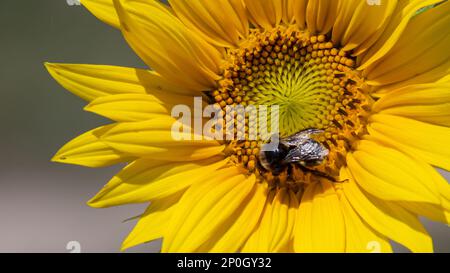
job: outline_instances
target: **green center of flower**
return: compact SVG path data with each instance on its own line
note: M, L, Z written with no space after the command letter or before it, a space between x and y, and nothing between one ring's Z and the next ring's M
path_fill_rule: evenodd
M316 138L331 152L321 165L314 168L332 177L338 176L339 168L345 164L345 155L355 140L365 133L365 121L372 102L365 90L363 81L354 70L355 61L349 53L336 48L332 42L328 41L326 36L312 36L307 32L287 27L279 27L272 30L261 32L257 30L239 48L228 51L228 62L223 71L223 76L219 83L219 88L211 93L217 105L225 110L228 105L279 106L279 129L281 137L287 137L306 129L315 128L325 132ZM251 172L254 172L266 181L279 185L289 183L296 185L300 182L309 182L320 178L300 170L296 171L295 166L287 168L285 172L275 175L261 167L258 156L262 141L248 141L248 126L246 125L246 141L237 141L228 143L233 147L233 159L237 164L241 164Z

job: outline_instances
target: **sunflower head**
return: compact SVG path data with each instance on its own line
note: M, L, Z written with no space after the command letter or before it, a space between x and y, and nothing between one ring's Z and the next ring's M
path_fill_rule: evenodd
M365 125L373 101L369 95L368 87L355 69L355 59L349 53L337 47L324 35L312 35L306 30L301 30L291 25L281 25L269 30L254 29L239 47L228 51L221 78L218 82L218 88L210 93L217 107L226 112L226 107L239 105L248 106L279 106L277 119L280 137L288 137L309 128L321 129L325 132L318 139L331 153L318 169L337 177L340 169L345 162L345 157L353 142L365 134ZM263 180L272 184L290 184L307 183L320 178L314 175L307 176L293 164L289 169L276 177L264 170L258 157L262 142L250 141L249 128L259 126L252 116L247 115L242 126L246 125L244 141L229 143L234 149L233 160L259 176L264 176Z

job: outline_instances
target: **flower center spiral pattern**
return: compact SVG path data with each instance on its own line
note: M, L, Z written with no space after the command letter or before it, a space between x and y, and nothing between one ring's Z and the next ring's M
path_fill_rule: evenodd
M366 85L355 68L355 60L350 53L339 49L324 35L315 36L303 31L287 27L279 27L272 30L263 32L256 30L236 49L232 49L227 52L227 61L221 78L218 82L218 88L210 93L216 105L225 111L226 107L239 105L272 106L277 105L279 109L279 132L281 137L287 137L303 130L311 128L323 130L324 133L314 137L329 150L329 154L319 166L314 167L315 170L325 173L331 177L338 177L340 168L344 165L347 152L352 149L352 144L365 133L366 120L373 102L368 94ZM273 186L297 188L303 183L318 181L321 177L301 170L294 165L277 176L261 167L258 157L262 142L255 140L249 140L248 135L252 117L247 114L245 118L245 140L228 142L233 162L245 168Z

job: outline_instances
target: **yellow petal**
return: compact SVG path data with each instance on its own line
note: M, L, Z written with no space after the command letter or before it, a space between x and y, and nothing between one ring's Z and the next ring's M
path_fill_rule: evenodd
M261 1L247 0L243 0L249 13L250 17L254 23L264 29L271 29L280 23L283 17L283 5L282 1L278 0L269 0Z
M286 190L280 190L275 197L272 206L272 221L270 225L264 226L265 228L270 227L270 241L269 248L270 252L278 252L283 251L289 243L294 237L294 226L298 209L299 203L296 196L292 191Z
M373 111L384 114L400 116L434 124L450 127L450 83L444 83L434 83L408 86L395 90L391 91L385 95L373 105Z
M132 231L123 242L121 249L123 251L129 248L158 239L163 237L166 227L169 222L175 206L181 196L179 193L165 198L151 201L151 204L140 218L138 222Z
M347 199L343 193L340 197L341 206L344 217L345 222L346 240L346 252L351 253L391 253L392 249L388 238L380 234L374 230L363 221L352 207Z
M396 7L392 17L381 35L377 41L362 57L360 61L361 66L357 69L364 70L373 65L377 61L384 57L385 60L390 59L385 55L389 52L399 43L404 44L405 40L404 37L408 37L412 34L420 36L421 33L417 30L423 30L423 27L429 27L429 25L424 26L416 25L416 23L410 23L410 21L417 21L419 17L428 17L428 13L432 10L425 12L418 16L415 16L419 9L441 2L440 0L412 0L410 1L400 1ZM428 48L423 46L422 44L420 49L415 45L408 44L410 45L404 50L408 51L412 49L417 50L424 50ZM441 30L444 34L445 34L445 30Z
M345 225L341 207L338 197L332 185L328 182L323 182L320 184L311 184L306 189L301 200L296 222L296 228L294 242L294 248L296 252L345 252Z
M262 226L265 225L270 224L271 214L271 206L276 193L276 191L272 190L267 193L267 195L265 198L265 205L259 220L256 227L251 233L248 239L245 243L240 251L244 253L260 253L269 252L268 248L268 244L269 238L265 237L262 231L264 227Z
M414 175L418 177L421 176L428 178L422 182L428 189L431 192L439 199L440 203L438 204L433 204L421 202L403 201L403 200L395 202L416 214L426 217L431 220L449 224L450 214L450 185L445 178L436 171L437 170L423 160L417 157L413 154L408 154L411 160L415 161ZM416 175L419 173L423 175Z
M207 158L219 154L223 151L224 147L214 140L195 140L196 135L189 133L179 133L180 141L173 138L172 125L179 123L174 118L162 116L148 121L119 123L102 135L101 140L115 149L134 155L160 160L177 161L197 160Z
M446 82L439 83L424 84L412 85L393 90L386 94L379 100L373 105L373 110L377 112L392 108L399 106L416 105L433 105L450 101L450 83Z
M341 180L349 180L342 184L344 193L352 207L364 221L368 225L381 234L405 246L414 252L433 252L433 247L431 238L427 233L425 229L416 216L393 202L381 201L375 198L369 196L360 189L347 169L341 168Z
M45 63L46 67L55 80L72 93L87 101L91 101L99 97L120 94L142 94L151 93L160 98L163 94L172 93L191 95L198 95L199 93L179 87L164 80L161 76L154 72L141 69L114 66L98 65L74 64L65 64Z
M450 46L450 36L446 31L450 23L450 3L448 2L437 7L417 15L410 23L403 34L393 48L376 64L364 71L369 83L373 85L384 85L407 80L439 66L450 58L450 54L448 49Z
M341 1L342 5L341 9L337 17L334 25L332 38L335 43L343 45L343 50L348 51L353 50L360 51L364 51L374 43L372 37L380 35L386 23L391 17L397 5L397 0L391 1L381 1L380 5L368 5L366 0L344 0L346 1ZM360 48L363 42L371 40L373 41L370 43L364 43L364 48Z
M245 9L241 0L217 0L213 1L207 0L169 0L170 4L181 21L191 29L196 31L201 34L202 38L215 45L225 47L235 47L239 45L239 38L248 36L249 27Z
M403 202L398 202L398 204L412 212L417 215L423 216L433 221L438 222L444 223L448 225L450 225L450 212L437 205L422 203L411 202L401 201Z
M233 215L239 214L245 205L244 201L254 189L255 185L255 176L246 177L238 172L237 168L233 167L230 169L225 169L207 181L195 184L190 187L183 196L177 206L169 225L167 227L167 233L164 238L162 252L188 252L201 251L201 247L216 235L216 231L220 229L223 224L230 220Z
M448 212L450 212L450 185L446 179L439 173L437 172L435 168L433 168L430 166L428 166L428 171L429 169L430 174L433 178L433 180L432 180L437 188L441 195L441 203L443 208Z
M114 27L118 28L120 27L120 23L116 12L113 5L113 0L80 0L81 4L85 7L95 16L100 20Z
M146 94L123 94L100 97L91 102L88 106L85 107L85 110L98 114L113 120L121 122L143 121L163 116L170 116L172 108L176 105L191 105L193 102L193 97L187 96L175 95L169 93L159 97L158 96Z
M348 29L350 25L353 17L357 18L359 13L366 10L361 6L361 1L357 0L348 0L346 1L340 1L338 13L332 31L332 40L335 44L339 44L344 34Z
M429 83L431 84L437 82L441 83L448 82L448 75L450 75L450 58L447 61L438 66L433 69L424 72L415 76L411 79L395 83L388 85L376 87L373 92L375 96L382 96L394 90L420 84L425 84Z
M296 195L292 192L286 189L282 189L277 191L273 191L268 195L266 205L262 214L261 219L257 227L242 249L242 252L264 253L265 252L281 252L285 251L286 247L293 238L294 225L298 206L298 201Z
M308 1L306 12L306 21L307 27L310 32L314 34L320 33L321 34L325 34L329 32L332 28L337 17L338 11L339 1L333 0L317 0L313 1Z
M443 83L450 83L450 73L446 73L448 74L444 74L446 75L441 77L436 81L438 84Z
M222 232L217 232L222 235L214 242L209 242L213 245L209 251L213 253L232 253L237 252L246 241L259 222L268 194L269 194L267 184L256 184L254 191L254 193L249 195L248 200L248 205L243 208L241 213L238 215L236 220L229 221L229 225L226 225L221 228Z
M108 166L133 159L131 156L113 149L100 140L98 136L110 129L112 125L97 128L81 135L69 142L60 149L52 159L52 161L62 163L79 165L89 167L101 167Z
M283 21L288 24L290 24L294 23L301 29L305 29L306 27L306 14L307 0L283 0Z
M163 198L184 190L197 181L202 181L219 168L225 165L227 161L219 157L201 161L173 163L146 159L139 159L130 164L110 180L100 192L87 203L92 207L100 208L133 203L141 203Z
M370 135L382 143L386 143L393 146L402 151L409 154L413 154L423 159L430 164L449 170L450 170L450 146L448 145L450 137L450 128L421 122L406 118L382 114L377 114L372 116L368 128Z
M430 179L433 184L433 185L437 190L440 195L441 205L440 207L444 209L447 213L450 212L450 185L446 179L434 168L425 162L418 158L416 160L421 163L424 168L424 170L428 172ZM448 214L446 214L446 218L448 221ZM443 219L439 220L440 221Z
M186 27L158 1L152 0L136 0L132 1L114 0L115 7L120 19L122 32L127 41L137 54L141 57L144 62L167 79L182 86L201 91L213 89L218 79L219 68L222 60L220 52Z
M413 159L402 153L394 149L382 146L370 141L364 140L358 144L355 152L348 154L347 159L348 167L356 181L363 189L379 199L397 201L402 201L435 204L439 205L440 201L439 192L433 184L429 183L430 179L429 173L423 169L423 167Z

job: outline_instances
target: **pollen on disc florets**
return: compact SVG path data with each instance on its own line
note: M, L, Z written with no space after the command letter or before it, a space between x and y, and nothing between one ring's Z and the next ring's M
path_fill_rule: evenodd
M353 142L365 133L365 121L372 102L368 95L363 81L355 70L355 61L349 53L339 49L324 35L315 36L292 27L280 27L267 31L254 30L246 41L238 48L227 51L227 62L223 70L222 78L218 83L219 87L210 94L216 105L224 110L228 105L254 105L279 106L279 130L282 138L308 128L323 129L324 133L316 138L331 152L322 164L314 168L333 177L338 176L339 170L345 163L345 157ZM248 139L248 126L253 123L246 114L245 131L245 140L228 142L232 150L232 160L264 180L276 186L298 187L302 183L308 183L320 179L314 175L302 171L294 166L276 177L261 167L258 157L262 141L252 141Z

